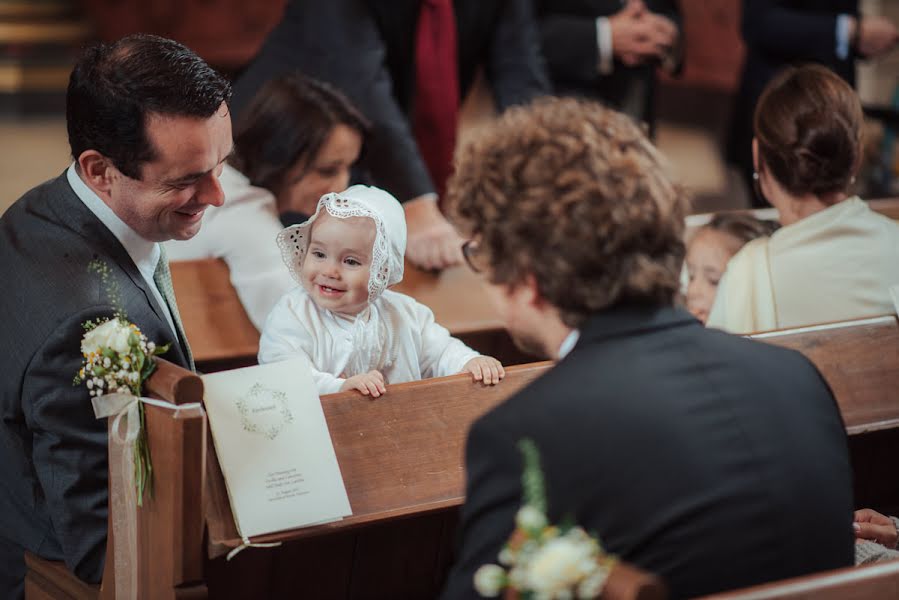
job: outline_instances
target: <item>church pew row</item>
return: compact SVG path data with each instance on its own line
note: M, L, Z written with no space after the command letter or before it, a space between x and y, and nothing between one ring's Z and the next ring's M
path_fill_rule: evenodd
M891 598L899 598L899 561L894 561L855 568L846 568L752 587L706 597L700 600L879 600Z
M231 283L228 266L220 259L171 262L172 277L180 312L200 372L210 372L255 364L258 351L259 333L247 316ZM464 267L453 268L438 274L423 272L407 264L404 279L395 289L410 296L433 309L437 321L449 329L451 333L482 353L495 356L505 364L520 364L534 359L519 352L511 342L475 275ZM871 209L899 221L899 197L869 201ZM708 222L712 214L704 214L687 217L688 230ZM761 218L777 219L776 209L761 209L749 212Z
M837 398L849 436L849 445L855 479L855 499L857 507L868 506L890 514L899 514L899 481L894 477L899 463L899 329L895 314L881 317L757 334L750 337L758 340L798 350L808 357L821 371Z
M551 367L546 363L510 367L507 379L499 386L487 387L460 376L394 385L387 397L373 402L349 392L321 398L354 515L340 522L253 538L255 542L283 542L279 549L246 549L228 563L221 554L239 544L223 482L203 420L191 428L175 422L168 411L147 411L152 448L168 447L185 449L153 455L156 475L164 490L141 510L139 563L142 598L216 597L227 598L277 597L281 594L326 598L406 598L433 597L441 586L451 560L457 514L464 490L463 445L469 422ZM896 433L899 420L899 325L894 316L843 324L758 335L761 340L804 351L819 367L836 394L851 440ZM886 486L869 485L869 496L858 494L858 503L883 508L896 500L894 457L899 446L894 435L874 454L863 459L887 464ZM869 484L856 456L858 447L851 447L858 488ZM29 575L32 591L47 573L33 568ZM202 544L197 534L205 527L208 544ZM28 597L80 597L32 594Z

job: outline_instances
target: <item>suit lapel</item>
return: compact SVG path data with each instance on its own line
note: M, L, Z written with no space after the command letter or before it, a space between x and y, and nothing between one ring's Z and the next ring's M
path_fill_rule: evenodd
M89 210L70 187L65 172L53 182L54 211L58 220L87 240L89 245L103 248L105 258L111 259L128 277L134 286L141 291L144 299L161 325L163 331L172 331L163 309L159 304L143 276L124 247L106 226ZM188 364L177 332L172 332L173 343L170 351L175 350L178 355L178 363L184 365Z

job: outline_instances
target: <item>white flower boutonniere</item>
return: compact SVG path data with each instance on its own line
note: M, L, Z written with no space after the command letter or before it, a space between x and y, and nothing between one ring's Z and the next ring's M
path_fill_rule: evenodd
M74 385L85 384L92 399L109 394L120 394L139 397L144 383L157 367L152 357L166 352L170 345L158 346L147 338L134 323L129 322L123 309L115 282L110 279L108 265L101 261L92 261L88 270L98 273L110 299L116 310L113 317L87 321L82 324L85 332L81 341L82 366L73 381ZM140 430L134 442L134 477L138 503L142 504L143 494L148 489L152 490L152 465L144 427L143 405L138 402Z
M507 598L521 598L539 600L585 599L599 597L608 575L618 559L604 552L598 540L579 527L571 525L550 526L546 514L546 502L545 487L536 446L532 440L526 439L518 443L524 459L524 472L522 478L525 501L516 516L516 529L498 556L498 562L502 565L488 564L481 566L474 575L474 585L480 596L497 597L505 590Z

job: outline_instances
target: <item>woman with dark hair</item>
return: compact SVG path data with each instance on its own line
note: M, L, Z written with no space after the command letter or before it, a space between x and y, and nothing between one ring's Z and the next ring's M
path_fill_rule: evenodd
M229 266L232 282L252 322L260 331L270 310L281 296L294 286L290 277L284 277L281 258L275 239L283 227L303 220L314 211L319 198L324 194L345 189L349 182L351 168L358 159L369 128L367 121L343 95L324 83L293 73L271 80L263 86L234 124L234 152L219 179L226 198L224 206L206 210L202 233L187 241L166 243L166 252L172 261L217 257L224 259Z
M863 116L860 101L850 86L833 72L821 66L806 66L785 70L767 86L758 103L754 117L753 162L759 190L778 211L782 228L769 237L752 241L733 257L721 282L707 325L739 333L777 329L886 314L894 311L889 292L890 286L899 283L899 224L870 210L865 202L849 193L861 161Z

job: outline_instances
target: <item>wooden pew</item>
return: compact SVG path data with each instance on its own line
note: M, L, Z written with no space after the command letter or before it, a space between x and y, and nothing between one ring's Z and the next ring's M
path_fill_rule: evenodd
M228 564L222 559L203 564L206 547L203 543L203 519L200 510L205 504L210 547L239 545L221 475L202 416L174 420L170 411L146 407L156 478L156 494L138 514L138 599L266 597L363 598L432 598L439 590L449 564L455 515L448 511L460 505L463 486L462 446L469 421L549 368L546 363L511 368L503 386L487 387L460 376L393 386L390 397L374 402L347 392L322 398L355 515L341 522L260 537L253 541L283 541L291 544L277 550L247 550ZM102 589L79 582L64 566L29 555L27 598L113 598L113 565L109 559ZM664 587L657 578L627 565L615 569L603 597L607 600L665 600ZM203 390L199 378L164 362L148 387L152 395L181 403L197 401ZM446 426L437 438L432 431L396 426L400 421L421 418ZM106 550L112 558L114 550L111 539ZM209 471L204 479L203 459Z
M895 476L899 463L899 357L899 324L895 315L757 334L752 338L801 351L816 364L835 394L847 429L855 483L854 489L856 506L873 508L889 514L899 514L899 481Z
M463 453L467 429L474 419L547 370L550 362L510 367L501 385L485 386L464 375L393 385L387 396L374 402L352 391L322 397L322 404L354 515L341 521L262 536L251 541L264 543L279 542L286 544L275 553L253 548L242 552L229 562L220 557L208 566L210 594L227 598L275 597L289 590L302 590L307 597L367 597L363 590L382 598L428 598L437 596L451 561L455 524L464 491ZM218 462L210 451L208 465L207 522L212 555L240 545ZM247 587L245 571L266 571L269 588L260 591L258 579Z
M343 565L332 576L369 583L349 584L351 591L376 585L401 597L429 597L438 587L428 588L440 579L451 547L448 532L455 524L453 509L461 503L463 490L461 449L468 422L498 401L502 386L471 391L465 376L393 386L391 396L374 403L351 393L323 397L323 403L355 515L343 522L262 537L257 541L292 541L283 550L290 557L289 564L304 564L310 555L320 554L322 543L341 556L330 564L366 564L370 566L362 575ZM893 316L825 327L777 332L758 336L764 341L801 350L818 365L834 390L853 441L874 430L893 433L899 418L899 402L891 404L899 355L883 348L893 346L899 354L899 328ZM210 522L210 540L233 548L239 541L221 490L211 492L209 497L221 499ZM422 429L442 428L435 451L403 458L392 455L396 448L419 448L426 443L423 431L394 425L402 422L421 424ZM211 570L228 582L227 589L233 593L240 584L239 572L218 559ZM288 576L274 566L267 572L289 590L309 578L292 567ZM510 369L511 388L524 384L521 378L529 366ZM409 547L393 548L391 539L416 539ZM254 569L264 560L261 555L244 554ZM216 463L210 464L210 483L220 481ZM405 508L397 509L397 501L408 494ZM874 489L863 475L857 484ZM315 592L327 597L334 591L315 588ZM316 540L324 532L328 532L329 542ZM455 482L442 478L455 472ZM436 563L431 549L439 546ZM443 429L449 422L455 423L453 430ZM343 548L334 551L334 544L343 544ZM236 593L234 597L250 597Z
M885 316L761 333L748 336L754 339L800 351L814 363L823 374L838 400L849 435L899 428L899 323L894 315Z
M699 600L881 600L891 598L899 598L899 561L894 561L855 568L851 567L747 588L705 597Z
M144 506L138 509L137 573L140 599L173 598L206 598L206 588L203 582L203 553L204 520L202 510L205 495L206 419L202 411L175 415L174 411L145 404L145 420L154 468L154 495L144 499ZM87 600L114 598L114 541L109 534L107 541L107 555L102 586L90 586L80 581L60 562L48 561L26 552L27 571L25 585L26 598ZM148 396L180 405L201 402L203 393L202 380L194 374L162 359L157 359L158 368L147 382L144 391ZM110 470L121 468L117 461L110 461ZM110 514L110 533L114 515Z
M464 489L462 452L467 429L472 420L548 369L549 362L509 368L507 379L497 387L483 387L464 375L392 386L389 396L372 402L350 391L321 398L354 514L341 522L256 537L253 542L283 542L278 549L247 549L227 563L221 554L239 544L221 474L204 421L179 430L169 411L148 411L149 426L154 443L179 449L154 455L159 481L174 478L181 495L164 492L152 502L167 502L165 510L149 505L141 515L141 533L162 529L151 546L149 534L141 539L141 584L151 598L202 597L243 598L291 596L351 598L370 597L401 598L433 597L440 588L449 566L457 516ZM758 339L804 351L819 367L835 392L852 440L896 431L899 409L889 403L899 389L895 384L899 327L894 316L823 327L761 334ZM31 590L54 590L34 598L91 596L56 595L61 586L50 587L36 575L52 581L58 573L48 568L41 571L31 565ZM204 506L208 546L201 542L203 519L198 507ZM892 454L879 454L878 461L889 465ZM888 481L893 482L895 469L890 467Z
M259 333L249 319L231 283L228 267L221 258L171 262L172 278L181 316L199 371L208 372L256 364ZM410 296L433 309L437 322L448 328L452 334L480 352L494 356L506 364L517 364L533 361L534 357L526 356L515 348L487 297L477 276L461 266L437 274L420 271L407 264L404 280L393 289Z

